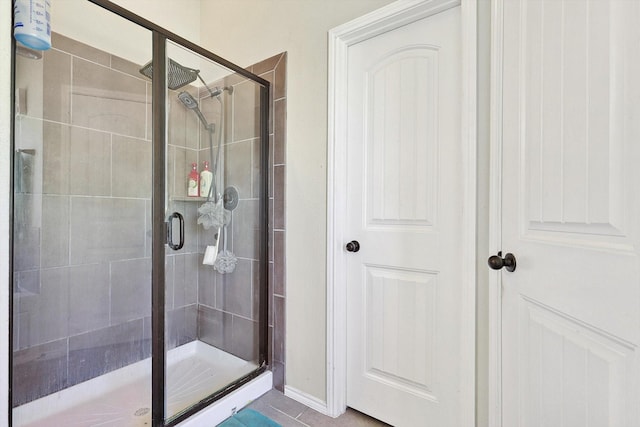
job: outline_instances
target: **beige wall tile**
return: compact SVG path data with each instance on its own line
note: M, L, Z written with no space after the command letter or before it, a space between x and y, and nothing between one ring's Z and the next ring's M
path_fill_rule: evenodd
M44 53L43 58L43 119L65 123L70 123L70 113L71 61L71 55L52 49Z
M252 138L259 136L259 92L256 85L252 82L246 82L235 86L233 97L233 141L239 141Z
M108 260L120 260L145 257L145 200L89 197L71 197L70 227L70 261L72 265L93 263Z
M252 185L252 158L253 151L252 146L253 141L248 140L241 142L226 145L224 148L224 187L233 186L237 188L240 199L253 198Z
M69 335L75 335L109 326L110 298L110 267L108 262L75 266L69 268Z
M216 308L233 314L247 318L252 318L253 309L252 288L252 261L240 258L233 273L227 274L216 273Z
M146 132L145 128L146 118L146 81L139 79L81 59L73 59L72 117L73 124L135 137L144 138Z
M114 135L112 144L113 162L112 193L113 197L131 197L146 198L150 199L152 195L152 146L151 142L143 139L137 139Z
M130 75L139 79L142 75L140 71L141 66L139 64L126 60L115 55L110 55L110 65L112 69L117 70ZM151 55L151 51L149 54Z
M255 74L260 75L265 72L274 70L284 54L280 53L269 58L263 60L255 64L251 67L251 71Z
M76 127L72 127L69 148L69 193L75 195L104 196L111 195L111 136L107 133Z
M284 98L274 102L274 165L286 164L285 154L286 155L285 145L286 133L286 113L287 103L286 98Z
M47 143L43 145L43 194L69 194L70 170L70 154L71 126L56 123L44 122L43 131Z
M286 97L286 68L287 54L283 53L281 59L277 65L275 69L274 88L273 92L275 101L276 100Z
M111 65L110 64L111 55L108 53L90 46L84 43L75 40L54 32L51 33L52 42L52 47L81 58L107 66Z
M41 236L41 268L58 267L69 265L69 196L43 196Z
M244 258L254 259L258 259L258 251L259 247L258 242L259 231L258 222L258 200L240 200L237 207L233 212L232 223L232 249L236 256Z
M274 229L282 230L285 229L285 166L274 166L274 173Z

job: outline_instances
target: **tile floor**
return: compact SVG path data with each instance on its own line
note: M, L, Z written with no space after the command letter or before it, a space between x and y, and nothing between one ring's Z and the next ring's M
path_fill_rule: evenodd
M285 427L323 427L327 426L348 427L364 427L389 426L389 425L349 408L347 409L346 413L335 419L324 415L290 398L285 396L280 392L276 390L272 390L260 398L250 404L249 407L263 414Z

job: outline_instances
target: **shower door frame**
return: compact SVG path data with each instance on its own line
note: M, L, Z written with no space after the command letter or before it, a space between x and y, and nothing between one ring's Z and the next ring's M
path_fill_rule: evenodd
M269 133L268 129L270 82L227 60L199 46L108 0L87 0L98 6L150 31L153 37L152 58L155 78L152 83L152 182L161 184L155 185L152 194L152 291L151 300L152 329L152 427L169 427L174 426L255 378L267 369L269 354L268 349L268 293L269 279L268 256L269 240L268 195ZM165 209L167 121L166 109L167 91L166 81L167 47L168 40L220 65L258 84L260 88L260 112L259 116L260 138L260 175L259 224L260 228L258 245L259 261L258 336L258 368L221 390L166 420L166 389L165 306L165 275L166 213ZM9 385L12 377L13 343L9 339ZM15 42L12 38L12 69L11 80L13 86L15 71ZM8 422L12 426L12 390L9 386ZM11 113L11 141L14 141L13 122L15 111ZM10 291L9 296L10 313L14 310ZM13 319L10 315L9 335L11 336ZM11 106L15 105L14 93L12 89ZM9 252L9 261L12 266L13 251ZM11 249L14 243L10 232L9 239ZM14 283L10 276L9 283Z

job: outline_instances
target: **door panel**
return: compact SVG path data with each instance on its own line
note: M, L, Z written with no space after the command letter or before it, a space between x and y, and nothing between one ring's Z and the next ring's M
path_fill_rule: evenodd
M365 183L367 198L367 222L369 226L384 226L395 227L400 225L419 228L434 225L437 168L436 159L437 103L438 53L437 47L425 45L413 47L401 47L382 58L368 73L365 104L365 112L367 145L365 149L367 153L366 163L367 175Z
M638 345L640 341L639 194L638 158L640 85L636 81L640 66L637 50L639 3L621 1L569 1L504 1L503 14L502 150L502 250L517 255L517 271L502 273L502 365L503 425L638 426Z
M459 426L459 400L461 312L460 306L462 273L454 263L460 248L462 214L460 112L460 7L455 7L354 45L349 50L347 184L349 197L347 203L348 219L347 234L360 242L362 248L348 257L347 266L347 405L397 426Z
M413 394L420 394L427 398L434 399L431 392L434 380L432 349L434 344L437 275L432 273L416 270L402 270L378 266L365 266L366 275L365 284L365 296L366 300L365 317L366 332L365 367L366 375L379 381L388 383ZM397 309L402 305L402 310Z

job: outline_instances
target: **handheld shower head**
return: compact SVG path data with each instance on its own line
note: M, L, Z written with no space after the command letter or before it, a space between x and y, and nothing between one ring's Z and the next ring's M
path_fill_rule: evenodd
M178 94L178 96L179 100L189 109L195 109L199 108L197 102L190 93L183 91Z
M189 110L194 110L196 114L202 123L206 130L214 131L214 124L209 124L202 113L199 108L198 103L194 97L188 92L183 91L178 94L178 98Z

